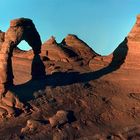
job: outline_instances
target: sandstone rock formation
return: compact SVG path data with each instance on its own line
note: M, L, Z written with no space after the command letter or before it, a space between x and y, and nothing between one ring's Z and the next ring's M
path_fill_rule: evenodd
M54 37L52 37L42 45L42 51L41 55L44 56L46 56L49 60L60 61L67 62L72 61L70 53L68 53L69 50L62 47L62 45L57 43ZM75 53L73 52L72 52L73 54Z
M56 61L71 62L69 63L75 62L81 60L83 61L83 63L87 64L89 61L90 60L97 55L86 43L81 40L75 35L69 34L62 42L58 44L55 39L56 38L52 37L42 45L42 55L48 57L48 59Z
M11 58L13 54L13 49L16 48L19 43L23 40L27 41L27 43L32 47L35 57L33 58L39 58L39 54L41 53L41 40L39 35L33 23L30 19L22 18L18 19L16 19L11 21L10 23L10 27L5 34L2 32L0 32L0 44L1 48L0 53L0 94L2 101L5 101L6 106L8 102L8 100L6 103L6 98L8 90L11 85L13 85L13 79L14 77L12 67L12 62ZM37 74L37 78L40 73L39 74L34 70L32 70L32 75L35 77ZM34 63L36 64L37 63L33 61L33 62ZM39 72L41 71L36 71ZM10 103L10 100L9 101ZM12 102L11 103L12 105ZM8 111L9 113L9 110Z
M127 89L129 89L129 92L139 92L139 82L140 72L139 74L140 66L140 62L139 58L140 54L140 15L138 15L137 18L136 22L131 31L122 43L117 47L113 53L108 56L101 57L103 56L97 56L92 59L89 63L89 67L100 75L98 78L102 77L113 82L118 83L121 81L121 85ZM136 83L135 84L131 84L131 81L132 83ZM112 63L114 65L111 67ZM111 78L112 76L113 74L113 78ZM129 86L130 84L132 85L130 86Z
M63 46L64 45L69 49L73 51L82 59L83 59L84 64L87 64L91 59L97 55L99 55L91 49L85 42L81 40L75 35L69 34L62 42Z
M79 39L76 35L72 35L70 34L64 39L63 40L61 43L57 43L55 39L56 38L52 36L51 38L42 44L41 49L41 54L40 54L42 59L44 60L48 60L58 62L62 62L71 64L75 63L84 65L88 65L88 64L92 58L93 59L96 56L100 56L100 55L93 51L86 43ZM21 58L27 58L31 60L32 60L34 56L33 57L33 52L32 50L28 51L23 51L19 49L15 49L14 52L14 57Z
M138 39L137 39L139 35L139 21L140 19L138 15L136 23L133 28L129 34L120 45L116 48L114 52L108 56L101 56L99 55L95 52L85 43L76 36L71 34L66 37L61 43L57 43L54 37L52 37L42 45L41 56L46 58L46 60L58 62L65 62L66 64L70 63L72 66L74 62L78 63L79 61L83 63L84 66L88 64L88 65L91 69L92 70L103 74L99 74L100 76L98 77L106 76L111 77L110 73L114 72L114 78L110 80L119 81L120 79L126 84L129 80L130 77L132 79L130 80L135 80L136 82L137 87L138 85L138 81L135 77L139 76L138 72L139 68L139 48L140 44ZM13 54L17 57L28 58L28 60L34 58L32 51L32 50L27 52L19 51L19 53ZM138 76L132 76L134 74L128 75L130 76L129 79L127 74L128 73L131 73L132 69L134 70L137 75ZM123 75L119 79L117 75L119 75L119 74ZM16 63L19 61L18 58L16 62ZM125 71L125 75L124 72L126 69L127 73Z
M139 42L140 42L140 29L139 31L140 27L140 15L138 15L137 18L136 22L130 33L128 34L128 38L130 41Z
M0 48L1 50L1 46L4 41L4 37L5 33L0 30Z
M5 86L8 91L4 94L0 101L0 117L15 116L15 109L23 110L24 106L19 100L20 98L24 102L29 104L31 107L30 113L23 114L16 118L7 119L6 123L1 121L0 130L0 137L3 139L51 139L84 139L140 139L140 126L138 125L140 121L140 90L139 86L140 82L140 59L139 61L140 52L139 27L140 19L138 15L137 21L130 33L114 51L114 52L107 56L101 56L97 54L82 41L74 35L68 35L61 43L57 43L54 37L53 37L42 45L42 49L40 54L34 55L33 50L28 51L26 52L19 49L15 49L12 59L13 65L13 71L15 76L14 80L15 86ZM39 77L46 71L47 75L41 81ZM2 37L1 41L3 46L5 39L3 37L5 33L1 32ZM15 29L23 27L22 26L10 27ZM3 59L7 60L5 57L6 52L5 51ZM1 63L7 64L6 61L1 61ZM75 117L76 118L72 119L73 112ZM24 128L26 121L28 123L24 129ZM21 135L20 132L21 128L23 127ZM25 25L23 29L27 28ZM66 113L71 112L70 115ZM30 70L32 74L31 78ZM42 59L44 60L42 64Z
M11 59L13 51L14 48L23 40L27 41L29 45L33 48L34 54L37 55L41 52L41 42L40 37L34 25L30 19L20 18L22 19L16 19L11 21L10 26L10 27L6 33L5 34L5 38L3 43L2 44L0 54L0 60L1 58L0 65L1 66L0 69L1 74L0 77L1 87L3 87L3 91L1 92L5 92L5 88L13 84L13 79L12 64Z
M31 119L29 121L28 119L26 126L25 127L21 129L21 133L27 133L32 132L38 128L40 124L38 121Z
M53 116L49 118L49 121L52 127L54 127L60 125L61 125L67 122L68 120L67 115L68 117L68 112L67 112L63 110L58 110L60 111L56 111L58 112Z

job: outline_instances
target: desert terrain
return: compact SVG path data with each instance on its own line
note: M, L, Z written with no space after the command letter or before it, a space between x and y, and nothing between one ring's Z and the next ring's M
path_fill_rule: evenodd
M130 32L116 48L113 53L107 56L102 56L93 50L83 41L76 36L77 35L70 34L63 39L61 43L57 43L53 36L41 45L41 53L37 56L34 55L33 50L25 51L19 50L18 45L13 49L12 64L13 73L14 77L13 82L14 84L7 89L18 98L25 106L24 110L16 110L17 112L12 116L4 116L1 112L0 127L0 140L139 140L140 138L140 60L139 58L140 54L140 16L138 16L134 26ZM4 46L5 38L5 33L1 31L0 34L0 47ZM38 75L35 79L33 74Z

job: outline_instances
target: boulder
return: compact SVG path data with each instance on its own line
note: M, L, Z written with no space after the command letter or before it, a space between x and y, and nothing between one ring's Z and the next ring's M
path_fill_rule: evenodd
M49 121L52 127L53 127L64 124L65 123L68 121L67 114L68 116L68 112L62 110L58 110L60 111L56 111L58 112L53 116L49 118Z
M35 131L39 126L41 124L39 122L33 119L29 119L31 120L27 120L27 123L25 127L21 129L21 133L23 133L23 134Z

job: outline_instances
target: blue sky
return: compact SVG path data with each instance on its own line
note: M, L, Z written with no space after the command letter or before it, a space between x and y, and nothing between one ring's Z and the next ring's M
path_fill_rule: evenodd
M122 42L125 37L129 33L135 22L137 14L140 14L140 0L23 0L1 0L0 17L0 30L6 31L8 29L10 20L16 18L22 17L31 18L34 22L38 31L39 31L42 41L43 42L50 38L50 36L54 35L59 43L67 34L76 34L79 38L83 40L94 50L98 53L103 54L101 55L106 55L110 53ZM29 49L29 46L25 42L21 42L19 46L23 49Z

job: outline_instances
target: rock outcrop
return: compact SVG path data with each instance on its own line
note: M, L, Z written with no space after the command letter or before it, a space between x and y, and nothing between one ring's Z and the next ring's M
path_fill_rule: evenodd
M59 61L68 62L70 63L75 62L82 61L84 65L88 64L90 60L98 54L93 51L86 43L79 39L76 35L72 35L70 34L64 39L63 40L61 43L57 43L54 37L52 37L42 45L42 56L48 56L46 57L50 60Z
M136 22L132 29L128 35L128 37L129 41L140 42L140 15L138 15L137 18Z
M75 52L68 50L70 49L65 48L60 44L57 43L54 37L52 37L42 45L42 51L41 55L44 56L45 56L50 60L59 61L68 62L72 61L75 56L76 56Z
M73 51L82 59L83 59L84 64L87 64L91 59L97 55L99 55L91 49L85 42L81 40L75 35L69 34L62 42L63 45L64 43L65 47L66 47Z
M29 69L32 66L31 73L33 79L37 79L44 76L46 71L49 71L49 74L56 72L65 72L74 70L79 71L78 70L82 71L82 66L90 71L93 71L93 75L94 79L101 78L105 79L105 80L117 83L121 82L125 89L135 89L138 93L139 89L139 79L136 77L140 77L139 71L140 69L139 59L140 51L140 42L139 38L140 32L140 16L138 16L136 23L133 28L129 34L119 46L115 49L113 53L107 56L101 56L92 50L85 42L81 40L75 35L69 34L61 43L57 43L54 37L52 37L48 40L42 45L41 44L40 37L33 23L30 19L20 18L21 19L11 20L10 27L6 33L0 31L0 49L1 47L0 56L0 88L2 97L4 102L4 98L13 82L14 75L13 74L11 57L14 55L13 60L15 61L14 64L19 66L20 71L23 66L27 74ZM29 51L23 51L17 48L17 46L21 40L26 40L33 49ZM133 81L134 85L130 86L130 81ZM77 69L74 68L80 63ZM3 110L1 109L2 112L5 114ZM17 72L18 76L20 72ZM44 60L44 63L41 61Z
M4 39L5 33L0 30L0 48L1 50L1 46L4 41Z
M64 124L67 122L68 122L68 117L67 119L68 114L69 113L63 110L58 110L60 111L56 111L58 112L53 116L49 118L49 121L52 127L53 127Z
M18 19L11 22L11 26L6 33L0 32L0 81L0 88L1 92L0 105L0 117L2 118L14 116L25 111L26 113L15 119L12 118L6 119L7 123L1 121L0 132L0 137L4 139L54 139L95 139L140 139L140 128L139 124L140 112L140 60L140 42L139 38L140 34L140 16L138 16L137 21L132 30L129 34L109 56L101 56L97 54L75 35L68 35L61 43L57 43L54 37L52 37L41 46L40 38L31 20L27 19ZM27 36L33 34L38 36L37 37L33 37L31 43L32 50L26 52L16 48L20 40L24 39L30 41L30 37ZM27 103L30 108L26 108L24 103ZM14 80L14 85L12 85L13 81L13 72L15 77ZM23 127L27 121L26 127ZM26 30L28 34L26 35Z
M90 68L94 70L99 70L108 66L113 63L114 64L116 64L113 66L117 66L120 65L121 69L119 71L123 69L132 70L138 70L140 69L140 65L139 62L140 62L139 58L140 54L140 15L138 15L137 18L136 22L132 29L128 35L122 43L115 49L113 53L108 56L97 56L92 59L89 64Z
M105 57L99 56L97 56L92 59L89 63L89 67L100 75L99 78L102 77L106 79L106 80L110 80L114 82L118 82L118 84L120 80L123 87L124 86L125 89L129 89L131 91L139 92L139 82L140 72L139 74L140 66L140 62L139 58L140 54L140 15L138 15L137 18L136 22L131 31L122 43L117 47L113 53L108 56L103 56ZM132 82L133 84L130 83Z
M33 48L34 54L37 55L41 52L41 42L40 37L33 23L30 19L20 18L21 19L16 19L11 21L10 23L10 27L6 33L5 32L5 37L4 41L1 46L0 57L0 73L1 71L0 79L1 87L3 87L3 91L1 92L5 92L5 88L10 85L13 84L13 78L14 78L12 70L12 63L11 58L13 53L13 49L23 40L27 41L29 45Z
M7 31L6 33L0 32L0 44L1 48L0 53L0 97L2 101L2 105L3 105L1 108L7 109L7 112L10 112L12 108L14 113L14 110L15 106L11 106L10 110L9 108L9 104L13 105L12 104L13 101L7 100L7 103L6 101L7 97L6 97L8 93L9 87L13 85L13 78L14 78L12 66L12 62L11 58L13 54L13 49L16 48L19 43L23 40L27 41L27 43L32 47L35 57L33 58L40 58L38 57L41 52L41 40L39 35L36 29L34 24L33 24L32 20L24 18L19 18L21 19L16 19L11 21L10 23L10 27ZM36 70L32 70L32 76L36 77ZM34 61L32 62L36 64L35 65L39 63ZM37 74L37 78L38 76L40 74ZM33 65L35 64L31 64ZM40 72L39 70L38 72Z

